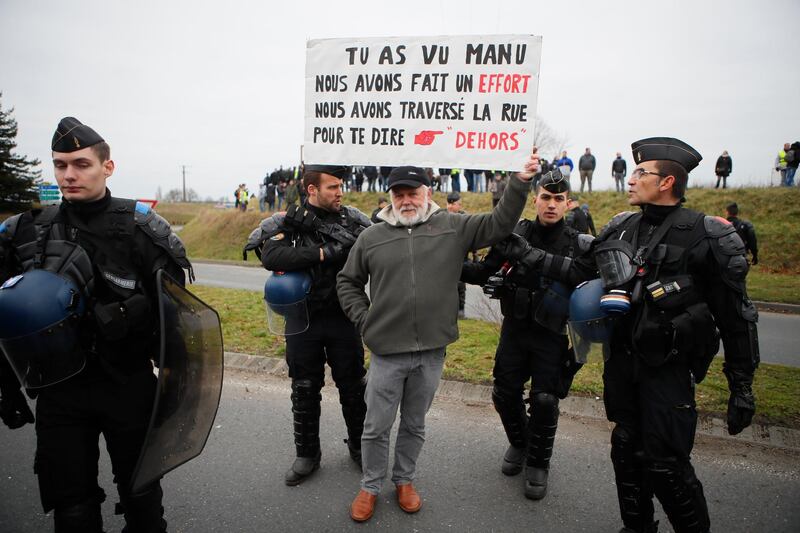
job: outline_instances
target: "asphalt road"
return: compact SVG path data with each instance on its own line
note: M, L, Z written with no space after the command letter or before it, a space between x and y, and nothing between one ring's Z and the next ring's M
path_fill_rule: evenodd
M759 313L759 341L762 361L790 366L800 367L800 315L763 312ZM255 268L232 265L214 264L197 262L194 266L197 277L197 283L212 286L262 291L269 272L262 268ZM497 301L488 299L477 286L467 285L466 317L499 322L502 318Z
M375 531L544 532L616 532L620 526L609 453L609 427L603 422L563 416L556 441L548 496L540 502L527 501L522 494L523 478L502 476L498 464L506 445L497 415L490 406L473 406L450 400L436 400L428 417L427 440L419 461L416 484L425 503L417 515L406 515L397 507L390 481L386 482L373 518L366 526L353 523L348 516L348 505L358 490L360 473L351 461L341 440L345 435L336 390L329 385L324 391L322 428L323 466L309 481L293 489L283 484L283 474L293 455L288 380L230 371L226 377L222 402L212 434L203 455L171 473L163 480L166 514L170 532L359 531L368 528ZM714 530L730 532L791 532L800 531L800 454L707 437L698 441L694 455L695 468L704 485ZM13 432L0 427L0 532L26 533L52 530L51 517L42 514L32 464L35 439L31 425ZM101 455L101 484L110 496L103 506L107 531L120 531L123 522L112 514L115 495L105 451ZM671 531L658 507L661 531Z

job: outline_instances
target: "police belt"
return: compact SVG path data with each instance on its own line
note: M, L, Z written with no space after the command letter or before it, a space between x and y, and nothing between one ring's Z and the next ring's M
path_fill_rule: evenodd
M535 290L519 287L508 288L506 293L500 300L500 309L504 317L514 320L520 320L536 324L555 333L563 334L569 308L569 299L551 288L552 283Z

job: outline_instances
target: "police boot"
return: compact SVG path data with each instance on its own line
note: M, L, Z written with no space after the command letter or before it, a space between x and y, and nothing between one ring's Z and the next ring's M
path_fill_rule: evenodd
M542 499L546 495L550 460L557 427L559 412L558 406L559 400L555 395L543 392L532 395L530 408L531 414L528 431L527 455L525 473L525 497L534 500Z
M526 439L525 434L525 428L528 422L521 391L511 391L495 384L492 393L492 398L494 406L500 417L510 445L504 455L501 470L504 475L513 476L521 472L525 454Z
M54 511L54 529L55 533L103 533L102 517L99 502L92 501L69 506L60 507L56 507Z
M675 461L656 462L648 466L648 474L656 496L659 500L674 530L680 533L707 533L710 529L710 519L701 483L696 477L693 467L687 462Z
M167 522L163 519L164 509L162 505L163 492L158 481L143 491L136 494L126 494L123 498L119 509L124 516L126 524L121 533L161 533L166 532Z
M319 437L319 424L321 396L320 391L321 385L309 379L302 379L292 381L292 409L294 420L294 433L297 458L285 475L285 485L293 486L297 485L319 468L321 457Z
M348 438L344 440L347 445L349 453L354 462L361 468L362 467L361 444L361 439L366 411L366 406L364 398L364 393L366 385L366 380L362 378L355 381L345 382L341 384L337 384L343 417L347 426Z
M624 527L618 531L620 533L658 533L658 527L659 521L654 521L647 525L642 529L633 529L628 527Z

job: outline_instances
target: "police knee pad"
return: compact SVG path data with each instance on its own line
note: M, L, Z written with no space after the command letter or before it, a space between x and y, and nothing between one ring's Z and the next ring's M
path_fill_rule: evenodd
M321 401L321 396L320 391L323 384L310 379L299 379L292 381L291 389L292 387L291 399L295 410L305 411L319 409L319 405Z
M492 391L492 400L495 407L498 411L503 410L507 410L520 404L522 396L522 390L512 390L495 384Z
M551 409L557 409L559 404L559 399L556 395L546 392L540 392L531 395L531 405L532 409L534 406L550 410Z
M633 458L636 435L635 431L630 427L617 424L613 429L611 435L611 455L612 461L624 458Z
M647 464L648 473L653 482L654 486L661 486L665 488L670 488L685 487L695 490L701 485L695 474L694 470L690 463L674 460L676 461L652 461Z
M635 438L635 432L629 427L617 424L613 429L611 435L611 443L612 447L625 448L632 448Z
M59 506L54 509L54 527L55 533L103 533L101 506L102 500L92 499L77 504L65 506Z

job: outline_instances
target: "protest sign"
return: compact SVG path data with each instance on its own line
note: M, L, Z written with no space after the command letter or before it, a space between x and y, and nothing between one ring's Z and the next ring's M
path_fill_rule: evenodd
M305 163L388 166L411 165L429 167L511 170L521 170L533 144L541 51L541 37L525 35L407 37L310 40L307 46L304 153Z

